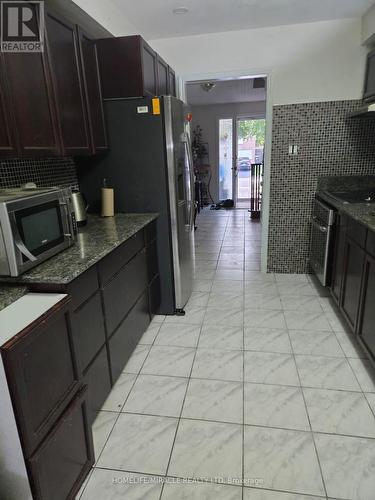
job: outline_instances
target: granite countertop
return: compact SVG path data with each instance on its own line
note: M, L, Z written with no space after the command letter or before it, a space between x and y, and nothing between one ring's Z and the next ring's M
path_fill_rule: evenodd
M0 311L4 309L23 296L28 292L28 288L25 286L20 285L20 286L16 285L0 284Z
M140 230L157 218L158 214L151 213L147 214L118 214L113 217L103 218L97 215L89 215L87 225L79 229L75 245L58 254L29 271L16 278L5 278L7 282L27 285L32 283L47 284L67 284L83 273Z
M365 226L371 231L375 231L375 203L370 204L368 203L350 203L344 202L330 196L329 191L318 191L317 194L320 198L324 200L334 207L340 212L354 219Z

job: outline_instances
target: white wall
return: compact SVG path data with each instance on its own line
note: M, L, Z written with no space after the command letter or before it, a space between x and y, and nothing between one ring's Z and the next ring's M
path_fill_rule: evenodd
M206 78L211 74L246 74L268 73L272 74L272 96L274 105L360 98L362 90L366 49L361 46L361 19L350 19L229 32L176 38L160 39L150 41L151 45L176 69L177 73L187 80Z
M370 46L375 44L375 3L366 13L362 18L362 43Z
M212 177L210 186L210 190L215 202L219 201L218 186L218 122L219 118L234 118L237 116L243 116L257 118L265 118L266 110L266 102L254 102L230 104L226 104L199 106L192 106L191 109L193 117L192 124L192 129L199 124L203 130L203 141L208 143L209 147L209 161L212 171Z

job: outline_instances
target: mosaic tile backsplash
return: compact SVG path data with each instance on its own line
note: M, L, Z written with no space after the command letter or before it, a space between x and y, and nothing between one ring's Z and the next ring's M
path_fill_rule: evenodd
M269 235L268 237L268 270L273 272L288 273L304 273L309 272L308 258L310 227L309 223L314 195L317 188L318 177L341 175L367 175L375 174L375 118L347 118L349 113L359 108L363 102L359 100L350 100L277 106L273 107L273 129L271 167ZM297 144L299 149L297 155L289 155L289 144Z
M78 183L75 163L72 158L68 157L52 158L11 159L0 160L0 188L9 188L18 187L27 182L35 182L38 187L63 186L67 186L78 187Z

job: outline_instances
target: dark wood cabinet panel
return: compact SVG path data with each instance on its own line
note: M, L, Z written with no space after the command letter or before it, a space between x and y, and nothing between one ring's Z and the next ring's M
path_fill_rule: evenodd
M101 90L96 45L94 40L90 39L78 26L77 30L79 42L82 67L83 80L85 89L86 105L88 112L89 124L92 146L92 154L108 149Z
M144 91L142 95L149 96L153 96L157 95L157 56L155 52L142 39L141 44L142 70L143 70L143 87Z
M353 330L355 329L356 325L360 302L361 285L364 261L364 252L359 245L350 238L346 238L345 245L345 256L344 273L341 297L341 308L349 323Z
M103 405L111 389L111 382L107 351L107 346L105 345L92 363L87 369L83 379L88 388L87 398L87 410L89 423L92 424Z
M177 96L176 91L176 79L174 70L170 67L168 67L168 94L176 97Z
M2 55L1 64L6 82L8 103L11 107L15 122L15 133L18 144L18 151L13 150L20 155L46 154L53 155L61 153L61 139L59 130L48 62L45 53L12 53Z
M139 35L123 37L109 38L97 40L97 48L102 87L102 94L104 99L135 97L147 97L158 95L175 95L175 85L174 72Z
M147 290L139 299L109 341L110 357L110 361L112 377L114 384L120 375L137 344L150 323L149 307Z
M30 473L34 500L65 500L74 498L94 462L94 456L91 432L88 432L87 419L84 398L84 388L74 399L66 410L56 426L36 452L27 462Z
M346 233L347 223L347 218L339 215L337 215L336 222L336 236L334 253L333 266L332 278L331 283L331 294L338 305L340 302L342 284L344 268L345 244Z
M19 335L3 346L2 353L6 372L25 455L29 457L58 419L80 383L78 369L76 364L69 317L69 301L62 301L61 303Z
M158 261L157 242L155 239L147 248L147 261L148 279L148 283L150 283L154 279L158 272Z
M362 292L360 314L358 325L358 334L360 338L372 355L375 360L375 259L369 256L366 256L364 271Z
M68 286L64 287L60 291L66 292L71 296L72 300L72 306L73 310L75 310L97 291L99 287L97 272L96 266L94 266L81 275L71 282Z
M72 24L56 16L48 11L46 15L47 45L51 64L59 117L65 154L86 154L91 152L86 104L84 96L84 88L82 78L76 27Z
M100 282L102 287L132 259L144 246L144 235L143 231L139 231L129 239L117 248L108 256L102 259L98 264L98 270Z
M72 329L74 341L77 347L76 350L80 369L84 371L99 351L104 344L106 339L100 292L98 292L72 314Z
M107 335L111 335L127 313L147 286L147 271L146 250L144 249L132 259L107 285L103 290L103 299L107 331Z
M168 77L169 79L168 65L160 56L157 56L157 95L168 95Z
M0 153L2 156L13 155L17 154L17 147L15 141L16 134L14 121L13 120L13 116L10 111L9 102L6 91L5 74L5 70L4 61L2 56L0 53Z

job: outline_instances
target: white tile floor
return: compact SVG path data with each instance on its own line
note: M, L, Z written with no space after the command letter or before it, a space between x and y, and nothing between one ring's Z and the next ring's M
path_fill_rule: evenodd
M97 462L78 498L85 500L305 500L319 499L375 500L375 382L370 364L338 316L329 298L323 297L308 276L263 274L259 273L261 224L249 222L247 211L206 211L199 217L196 235L197 273L193 292L184 317L156 317L137 348L95 422L94 435ZM203 482L193 482L190 478L201 478Z

